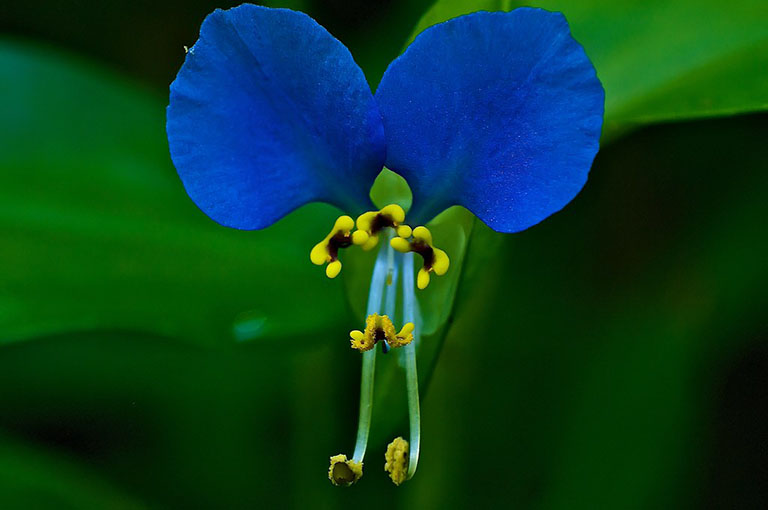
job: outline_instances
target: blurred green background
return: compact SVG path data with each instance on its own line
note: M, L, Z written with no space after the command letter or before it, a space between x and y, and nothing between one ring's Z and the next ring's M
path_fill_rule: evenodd
M163 125L168 89L207 12L236 4L199 1L6 2L0 9L0 491L0 508L335 508L350 505L368 508L768 508L768 115L768 28L768 5L763 1L533 2L565 13L594 63L607 92L604 141L584 191L563 211L521 235L502 236L474 223L452 310L442 310L448 321L424 342L432 347L421 358L423 435L422 458L416 478L396 489L382 472L385 442L406 431L404 394L398 378L379 377L373 435L363 480L350 490L332 487L326 477L328 456L351 449L357 414L359 356L347 348L347 332L359 324L353 282L330 282L308 262L307 253L337 211L323 204L305 207L264 232L238 232L211 223L187 198L168 157ZM510 9L523 4L506 0L382 0L367 2L300 0L269 3L307 11L349 47L374 87L386 67L416 32L436 22L477 9Z

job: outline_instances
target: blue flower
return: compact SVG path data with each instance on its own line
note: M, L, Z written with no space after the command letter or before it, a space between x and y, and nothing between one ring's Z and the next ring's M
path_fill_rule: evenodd
M507 233L522 231L563 208L582 189L598 147L603 115L604 92L591 63L561 14L527 7L508 12L478 12L429 27L388 67L374 96L362 72L345 46L304 13L245 4L227 11L218 10L208 16L171 89L167 128L171 156L190 197L208 216L222 225L247 230L265 228L303 204L316 201L330 203L359 218L341 215L328 235L312 250L311 261L327 265L326 274L333 278L340 272L339 250L355 245L368 249L381 246L372 277L365 331L351 331L351 346L364 352L360 421L354 457L332 456L329 477L336 484L349 485L360 479L369 430L376 346L399 349L406 372L410 417L410 443L398 437L387 451L387 469L397 485L413 476L419 456L419 411L415 356L420 340L420 315L414 287L426 288L431 273L444 274L449 268L448 255L433 245L432 235L424 225L447 207L462 205L493 229ZM417 228L405 225L406 212L395 204L376 211L368 197L371 186L384 165L406 179L414 195L408 218ZM414 281L414 252L422 257L423 265Z
M172 86L167 116L167 132L172 159L190 197L210 218L223 225L246 230L265 228L298 207L312 201L328 202L354 213L368 207L367 191L384 164L385 148L381 116L363 74L346 48L304 13L245 4L227 11L217 10L204 20L197 43L189 49L186 59Z
M603 117L604 91L584 50L571 36L564 15L526 7L510 12L480 12L457 18L425 30L387 70L375 94L382 116L387 147L386 166L404 177L414 191L414 203L410 214L425 221L451 205L464 205L490 227L501 232L517 232L534 225L565 206L582 188L597 150Z

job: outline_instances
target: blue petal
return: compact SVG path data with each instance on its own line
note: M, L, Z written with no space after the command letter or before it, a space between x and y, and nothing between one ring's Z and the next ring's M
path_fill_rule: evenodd
M376 93L384 124L387 146L386 166L405 177L414 192L414 205L408 216L423 223L450 205L463 205L496 231L516 232L532 226L565 206L582 189L598 146L603 117L604 91L582 47L571 37L566 19L559 13L523 7L508 13L477 12L426 29L387 70Z
M197 43L190 48L184 64L172 85L167 117L167 131L172 159L190 197L207 215L222 225L248 230L266 227L297 207L312 201L326 201L354 213L369 206L368 191L383 165L385 147L380 115L365 77L346 47L308 16L298 12L246 4L228 11L215 10L203 23Z

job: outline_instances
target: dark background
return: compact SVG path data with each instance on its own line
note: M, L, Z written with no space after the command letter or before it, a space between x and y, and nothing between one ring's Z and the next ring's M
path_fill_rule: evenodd
M441 356L423 398L423 455L416 478L396 489L379 470L389 430L379 432L371 446L365 478L351 490L332 487L325 478L328 457L351 445L356 423L358 358L340 347L350 327L346 304L312 330L266 336L262 341L190 342L151 313L89 325L88 307L100 296L115 313L135 314L132 292L177 285L179 299L192 291L192 299L231 318L241 311L222 296L238 285L237 266L203 272L199 267L219 267L227 256L209 253L200 241L201 265L171 281L126 265L117 271L130 283L85 289L93 263L73 247L77 237L56 226L36 231L32 206L0 205L3 233L0 316L17 314L13 298L36 285L22 327L0 333L0 405L0 503L5 508L333 508L345 505L416 508L768 508L768 359L766 214L768 210L768 118L760 113L635 127L603 144L585 189L567 209L527 232L499 240L485 230L473 240ZM157 103L146 137L158 140L155 156L168 183L175 177L164 150L161 125L168 87L184 58L183 45L193 45L203 17L214 8L234 5L193 0L183 2L105 1L5 3L0 11L0 28L7 45L32 45L45 55L79 55L73 62L92 61ZM424 0L349 2L332 0L282 3L309 13L351 49L373 86L431 2ZM88 90L81 105L51 127L48 138L29 139L26 151L45 164L52 138L78 132L79 112L90 119ZM36 196L37 182L22 156L5 165L6 186ZM45 321L44 307L78 307L85 318L74 327ZM92 231L87 221L78 220L98 258L115 230ZM173 207L215 233L176 186ZM133 188L100 190L98 180L88 193L131 204ZM259 249L245 235L224 234L233 253ZM59 93L59 82L33 84L37 100ZM8 104L2 133L22 133ZM124 122L124 111L101 111L106 127ZM51 186L72 197L73 172ZM131 230L131 246L155 246ZM68 168L78 169L83 154L79 144ZM376 408L377 416L402 413L401 409ZM153 216L125 204L125 214ZM196 321L189 334L206 336ZM253 251L235 259L244 267ZM3 80L23 76L6 70ZM149 266L156 252L140 259Z
M26 2L8 3L1 8L0 27L5 33L38 40L94 58L116 69L165 91L183 62L183 45L190 46L196 41L200 25L205 16L216 8L224 9L236 6L243 2L166 1L158 2L139 0L73 1ZM362 2L343 0L314 1L310 0L276 1L260 3L267 6L286 7L306 12L346 44L360 63L365 63L364 71L372 82L376 83L390 61L397 56L420 17L433 2L426 0L377 0Z

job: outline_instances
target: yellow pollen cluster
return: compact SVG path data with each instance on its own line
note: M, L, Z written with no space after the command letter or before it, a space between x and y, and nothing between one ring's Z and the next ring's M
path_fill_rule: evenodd
M414 324L410 322L405 324L397 334L393 324L387 315L372 314L367 317L365 331L354 330L350 332L350 343L352 348L362 352L370 350L374 348L378 340L386 340L390 347L395 348L401 347L410 343L413 339Z
M438 275L443 275L449 270L450 260L446 253L442 250L434 246L431 233L425 226L420 226L413 229L411 241L403 236L393 238L390 242L391 246L396 250L402 253L414 252L420 254L424 261L423 267L419 270L417 278L417 288L424 289L430 284L430 273L433 272Z
M386 228L393 228L398 236L406 238L411 236L412 230L409 226L402 223L405 218L405 213L401 206L395 204L391 204L378 211L371 211L361 214L358 218L356 223L350 216L341 216L337 219L331 232L320 242L315 245L311 251L310 256L311 261L317 265L327 264L326 275L330 278L335 278L340 273L342 265L338 258L338 250L354 245L360 246L364 250L370 250L378 244L381 231ZM358 229L353 233L354 226Z
M328 475L330 481L337 486L349 486L355 483L362 477L363 471L363 463L348 459L343 453L330 458L330 465Z
M394 228L398 235L404 237L409 237L411 234L411 227L402 223L405 219L405 213L401 206L395 204L391 204L378 211L372 211L364 213L358 217L356 222L357 230L353 233L352 240L354 244L360 246L367 251L372 249L378 244L379 238L379 234L383 228L388 227Z
M334 278L341 272L341 263L338 259L338 250L352 245L351 232L354 227L354 221L351 217L344 215L337 219L331 232L320 242L315 245L311 251L310 258L313 264L318 265L322 265L327 263L326 274L329 278Z
M404 482L407 476L408 462L409 443L401 437L396 437L388 446L385 455L385 471L387 471L394 484L398 486Z

